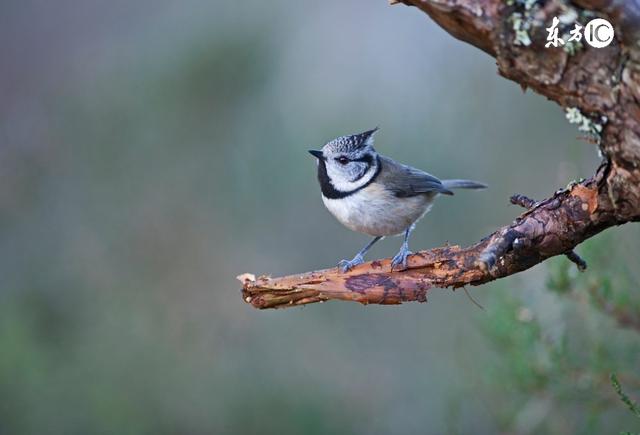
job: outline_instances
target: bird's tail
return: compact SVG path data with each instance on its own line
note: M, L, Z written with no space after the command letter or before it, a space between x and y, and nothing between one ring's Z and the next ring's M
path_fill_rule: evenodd
M442 180L442 185L447 189L454 189L458 188L467 189L483 189L488 187L487 185L479 182L469 180L459 179L451 179L449 180Z

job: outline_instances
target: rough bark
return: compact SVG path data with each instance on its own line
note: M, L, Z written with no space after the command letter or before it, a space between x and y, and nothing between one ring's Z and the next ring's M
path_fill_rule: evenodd
M637 47L640 10L638 2L613 0L539 1L526 11L523 2L516 0L510 5L503 0L404 0L404 4L418 7L449 33L495 57L501 75L543 95L564 107L578 109L584 125L591 129L603 155L603 163L592 177L559 190L551 198L535 203L515 197L512 201L528 208L515 222L498 230L473 246L463 248L452 246L423 251L411 256L407 270L391 271L389 260L379 260L363 264L346 273L331 269L278 278L242 276L244 300L257 308L287 307L335 299L381 304L396 304L407 301L425 301L428 290L433 287L458 287L481 284L522 271L552 256L566 255L580 266L584 266L572 250L581 242L609 227L640 220L640 57ZM546 30L554 17L574 12L578 18L601 16L614 23L617 37L611 46L604 48L584 47L572 55L561 48L545 48ZM530 45L520 45L514 41L513 16L519 13L528 17Z

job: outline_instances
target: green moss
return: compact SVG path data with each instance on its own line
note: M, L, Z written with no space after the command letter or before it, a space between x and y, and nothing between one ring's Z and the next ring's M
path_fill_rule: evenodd
M578 52L584 47L581 41L568 41L568 39L566 39L567 41L563 47L563 50L568 53L568 54L573 56L574 55Z
M522 46L528 46L532 44L532 41L529 33L534 24L533 13L539 8L537 0L507 0L506 3L509 6L514 6L515 10L508 18L514 32L514 44Z
M577 124L579 131L587 133L599 139L600 139L600 135L603 129L603 125L607 122L607 118L603 116L601 118L601 123L596 122L591 118L585 115L576 107L571 107L566 109L566 117L568 121L572 124Z

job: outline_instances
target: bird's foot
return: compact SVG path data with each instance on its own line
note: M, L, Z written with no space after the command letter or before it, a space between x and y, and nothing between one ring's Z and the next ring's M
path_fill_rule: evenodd
M407 264L408 256L413 253L409 250L407 246L403 245L399 252L392 258L391 265L391 270L393 271L395 267L402 265L402 270L407 269Z
M342 260L338 263L338 267L340 267L341 268L343 273L345 273L352 269L354 267L364 262L364 259L362 255L358 254L351 260Z

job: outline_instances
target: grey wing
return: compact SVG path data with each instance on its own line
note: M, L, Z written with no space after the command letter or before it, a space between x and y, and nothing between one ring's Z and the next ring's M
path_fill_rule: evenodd
M453 192L444 187L441 181L437 177L415 168L400 164L388 158L380 156L382 164L382 168L377 181L383 185L386 189L391 191L398 197L408 197L415 196L427 193L439 193L453 196Z

